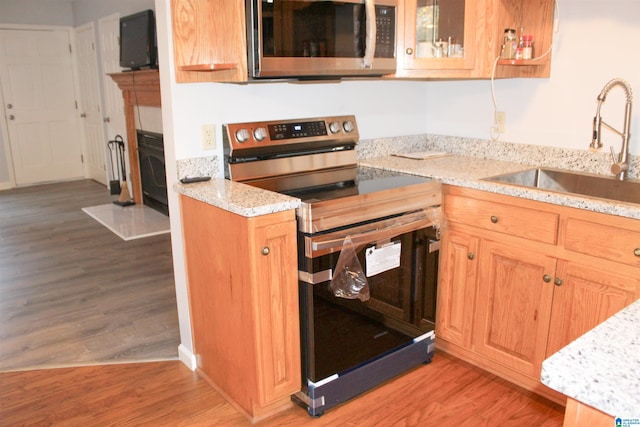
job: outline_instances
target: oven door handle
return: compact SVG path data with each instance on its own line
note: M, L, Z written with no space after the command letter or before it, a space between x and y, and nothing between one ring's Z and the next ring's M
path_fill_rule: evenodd
M333 233L329 235L322 235L318 237L308 236L305 237L305 253L307 257L314 258L329 253L336 252L342 249L346 237L349 237L355 246L380 241L387 240L398 235L435 225L438 222L423 212L418 212L395 219L382 221L379 223L370 224L369 229L372 225L374 229L356 233L345 230L340 233ZM388 224L392 221L395 222L391 225L382 226L384 223Z

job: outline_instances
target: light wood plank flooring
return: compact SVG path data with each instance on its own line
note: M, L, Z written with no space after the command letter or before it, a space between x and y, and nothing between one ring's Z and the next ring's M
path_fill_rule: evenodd
M90 180L77 181L0 191L0 371L21 370L57 366L72 366L105 363L176 359L179 342L178 322L169 234L125 242L83 212L80 208L108 203L115 199L104 186Z
M203 380L178 361L5 373L0 374L0 425L72 426L250 426L248 422ZM562 425L563 408L524 391L488 373L443 353L437 351L432 363L422 366L314 419L308 416L306 410L295 406L257 424L265 427L288 426L422 426L550 427Z

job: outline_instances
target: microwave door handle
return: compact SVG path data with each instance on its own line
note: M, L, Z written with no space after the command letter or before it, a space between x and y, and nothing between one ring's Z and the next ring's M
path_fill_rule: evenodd
M376 17L374 0L365 0L366 31L365 38L365 52L362 64L363 68L369 69L372 68L376 45L376 34L377 30L376 25Z

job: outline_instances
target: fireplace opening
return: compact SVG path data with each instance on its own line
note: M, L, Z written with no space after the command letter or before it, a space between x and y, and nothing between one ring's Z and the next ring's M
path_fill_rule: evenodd
M148 206L166 215L169 215L168 204L168 198L166 180L166 173L164 157L164 147L162 134L141 130L137 130L138 155L140 166L140 173L143 204Z

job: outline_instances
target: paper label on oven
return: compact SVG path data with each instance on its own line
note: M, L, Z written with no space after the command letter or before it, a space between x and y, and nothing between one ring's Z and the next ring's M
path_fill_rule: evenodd
M370 277L389 270L400 267L401 244L400 242L396 242L380 248L371 247L367 248L365 253L366 261L366 276Z

